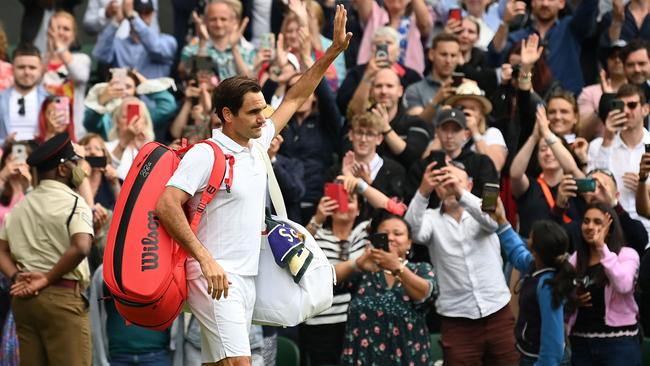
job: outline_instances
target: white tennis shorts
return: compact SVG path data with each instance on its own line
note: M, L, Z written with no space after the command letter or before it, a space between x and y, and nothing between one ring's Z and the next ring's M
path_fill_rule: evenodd
M227 278L230 283L228 298L214 299L207 292L207 281L198 268L198 276L195 269L190 269L187 265L188 304L199 322L201 331L201 353L202 363L213 363L229 357L251 356L249 336L256 294L254 276L243 276L227 273Z

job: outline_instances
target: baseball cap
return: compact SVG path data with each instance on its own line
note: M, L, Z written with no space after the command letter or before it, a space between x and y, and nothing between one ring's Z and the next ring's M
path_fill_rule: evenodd
M437 113L435 126L438 127L447 122L454 122L460 126L461 128L465 129L467 125L466 118L464 112L458 109L454 108L450 108L448 109L442 109Z

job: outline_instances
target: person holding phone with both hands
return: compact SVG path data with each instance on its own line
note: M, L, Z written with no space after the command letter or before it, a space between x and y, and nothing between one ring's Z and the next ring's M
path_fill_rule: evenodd
M434 160L426 167L419 187L408 208L405 219L412 227L414 240L427 246L439 281L440 295L436 302L437 312L442 316L441 339L445 362L452 364L494 364L513 365L519 363L519 355L515 350L514 317L509 304L511 295L504 277L496 274L501 273L503 265L498 237L495 232L498 225L481 207L481 199L471 193L472 183L462 165L452 161L453 165L443 165ZM443 204L437 209L427 209L429 197L434 191Z
M438 293L437 280L429 263L411 263L406 259L412 244L411 228L402 217L381 212L372 221L370 229L372 247L367 247L362 255L352 260L341 262L335 266L337 278L345 289L351 293L352 298L349 305L341 365L373 364L380 365L429 365L433 362L430 358L431 347L425 317L426 311Z

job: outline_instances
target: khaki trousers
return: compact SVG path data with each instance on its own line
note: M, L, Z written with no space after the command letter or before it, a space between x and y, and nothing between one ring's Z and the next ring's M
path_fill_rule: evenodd
M91 340L87 299L82 297L79 287L75 289L53 286L49 286L41 291L37 296L22 298L13 297L12 302L12 310L14 314L19 341L21 366L61 365L72 366L91 366Z

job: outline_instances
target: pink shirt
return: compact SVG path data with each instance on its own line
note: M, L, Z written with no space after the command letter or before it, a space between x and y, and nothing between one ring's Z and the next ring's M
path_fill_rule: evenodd
M365 25L362 39L358 54L358 64L364 64L368 63L372 55L372 41L374 33L377 29L387 25L390 21L389 15L385 8L381 7L373 0L372 11L370 17ZM407 35L407 42L404 61L404 65L416 71L422 75L425 67L425 57L421 39L421 35L416 23L415 13L410 15L410 26Z
M609 282L605 287L605 324L612 327L626 326L636 324L639 311L634 296L634 287L636 275L640 264L639 256L635 250L627 247L623 247L618 254L611 252L606 245L599 250L600 256L600 262L603 266L604 270ZM571 317L569 321L569 328L573 326L577 317L577 311ZM570 258L570 263L575 266L578 254L574 253Z

